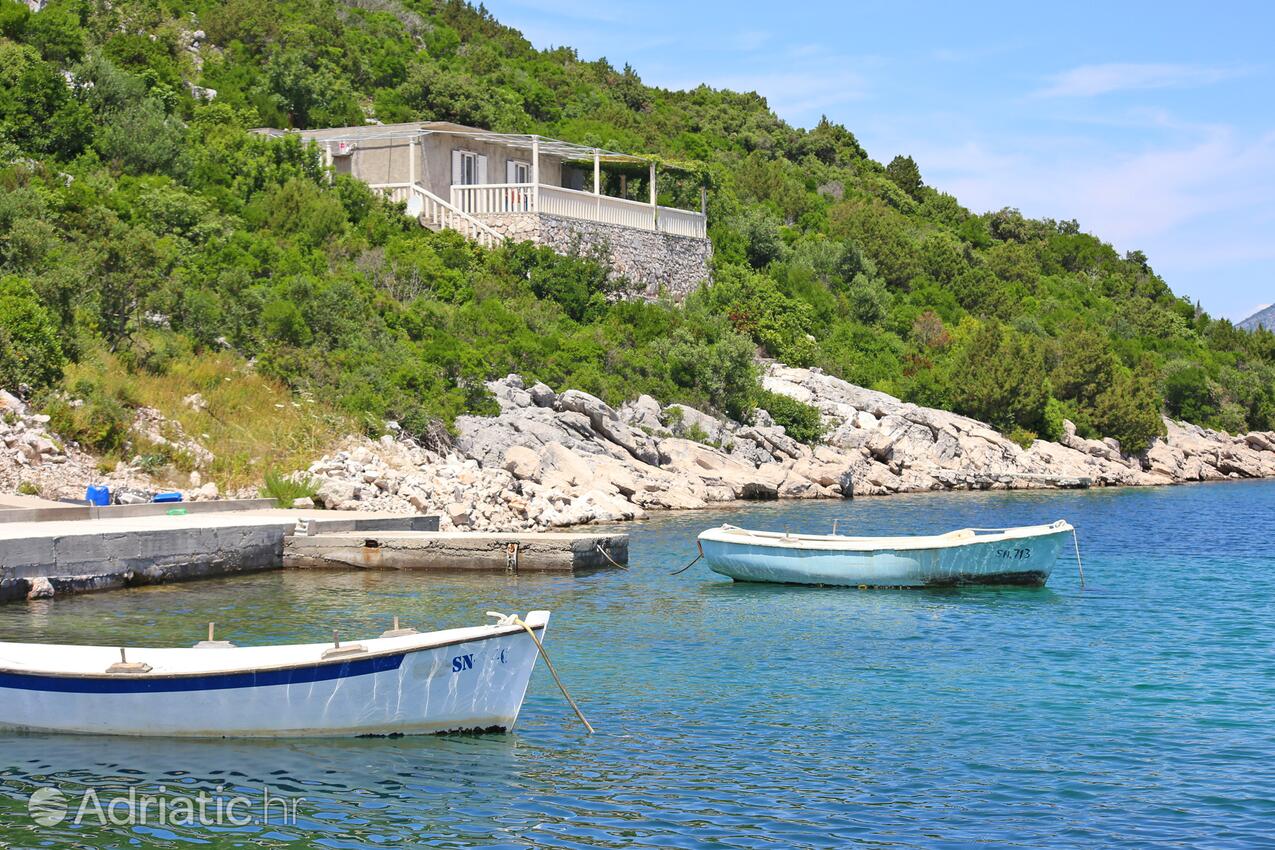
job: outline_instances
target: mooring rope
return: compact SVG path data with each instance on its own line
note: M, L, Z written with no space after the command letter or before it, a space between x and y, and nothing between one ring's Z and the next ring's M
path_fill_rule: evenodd
M1074 526L1072 529L1075 554L1078 568L1080 585L1082 589L1085 587L1085 579L1078 541L1078 536Z
M594 734L594 729L587 720L576 703L570 695L559 677L542 643L531 627L516 614L506 617L496 612L488 612L490 616L501 617L503 623L518 625L524 629L532 639L558 687L576 714L587 730L589 734Z
M697 540L697 547L700 553L690 563L676 571L669 574L671 576L675 576L684 572L704 557L702 546L702 542Z
M599 543L595 543L595 547L604 557L609 562L614 566L621 569L626 569L627 567L618 563L614 560L611 557Z

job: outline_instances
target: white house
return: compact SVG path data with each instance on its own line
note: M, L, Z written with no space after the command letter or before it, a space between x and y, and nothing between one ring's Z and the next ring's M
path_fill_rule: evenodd
M497 133L446 122L420 122L299 131L303 139L317 143L334 172L351 175L405 204L409 214L431 229L450 228L490 248L505 239L529 240L561 252L602 250L609 260L614 275L636 283L640 293L651 297L663 291L679 298L708 278L711 247L706 230L705 198L701 189L698 209L689 210L657 205L657 164L646 159L534 135ZM620 171L619 180L611 180L613 194L604 193L606 169ZM256 132L278 136L290 131L264 129Z

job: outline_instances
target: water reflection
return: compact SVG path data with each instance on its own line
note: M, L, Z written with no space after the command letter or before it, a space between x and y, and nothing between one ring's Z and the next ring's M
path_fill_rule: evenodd
M1267 841L1275 813L1275 741L1269 733L1275 674L1267 649L1275 639L1269 601L1275 586L1275 484L1121 491L928 495L837 503L769 504L665 517L632 526L631 569L573 577L292 571L0 607L0 640L163 645L193 643L217 620L219 634L241 643L275 643L377 634L395 617L423 629L473 624L488 610L553 609L547 646L599 734L585 736L542 669L537 673L517 731L506 736L325 741L157 741L34 736L0 737L0 844L308 844L331 846L795 847L865 843L889 846L1144 846L1161 843L1249 846ZM1045 522L1064 517L1080 528L1089 586L1082 594L1072 563L1064 559L1046 588L973 588L888 591L733 584L701 567L669 577L693 556L695 533L720 522L806 532L840 529L867 534ZM232 830L34 827L25 805L31 790L48 785L84 788L280 789L306 798L300 824Z

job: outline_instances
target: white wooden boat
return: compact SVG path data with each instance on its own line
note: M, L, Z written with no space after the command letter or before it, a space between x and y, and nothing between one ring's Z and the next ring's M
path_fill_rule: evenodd
M242 647L208 641L193 648L138 648L0 643L0 729L139 736L230 737L348 736L509 730L517 719L538 653L536 643L514 617L505 617L495 624L427 633L399 630L356 643ZM547 626L549 611L532 611L524 621L540 637Z
M962 529L935 536L859 537L756 531L727 525L702 532L698 538L703 555L712 570L738 581L881 587L925 587L982 584L1044 585L1073 527L1061 520L1048 525L993 529Z

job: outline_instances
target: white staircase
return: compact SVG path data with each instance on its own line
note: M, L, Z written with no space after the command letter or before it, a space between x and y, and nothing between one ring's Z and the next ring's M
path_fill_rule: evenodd
M505 237L473 216L463 211L416 183L401 184L372 186L385 192L393 202L406 202L408 214L418 219L421 225L432 230L451 229L487 248L495 248L505 241Z

